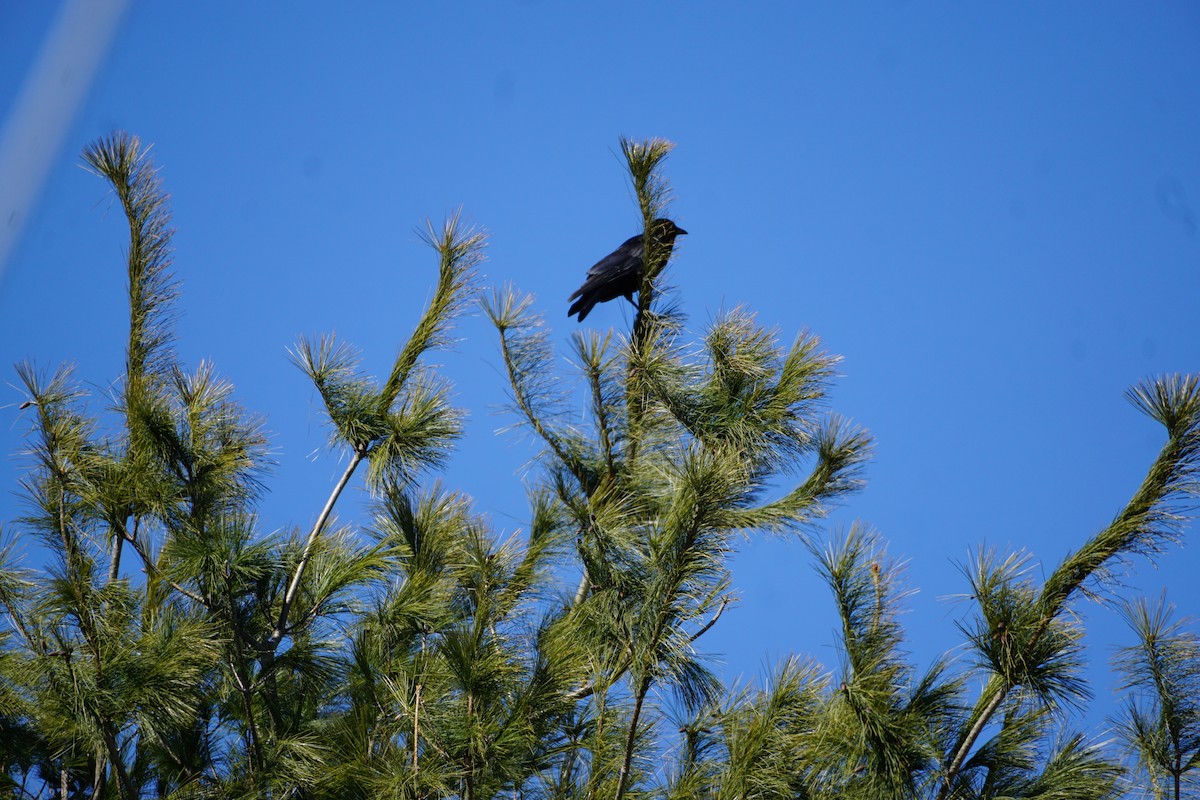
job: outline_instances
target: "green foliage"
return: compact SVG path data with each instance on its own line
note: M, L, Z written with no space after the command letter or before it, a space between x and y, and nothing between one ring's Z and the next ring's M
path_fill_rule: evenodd
M127 366L110 416L96 417L70 370L18 366L31 426L23 486L30 508L12 532L40 541L45 569L24 569L8 544L0 549L0 794L16 798L497 798L1107 798L1133 787L1110 749L1069 730L1068 712L1091 698L1080 672L1080 599L1108 592L1114 563L1160 552L1182 533L1200 459L1200 379L1182 375L1149 381L1130 392L1134 405L1166 427L1168 440L1129 504L1038 584L1029 555L980 552L964 569L974 605L959 625L971 657L914 666L904 648L902 571L877 533L858 523L836 538L811 541L828 511L861 487L871 436L825 408L837 361L807 332L787 344L741 307L717 316L695 340L660 288L670 255L648 228L671 212L665 140L620 142L646 232L648 266L629 334L581 329L569 341L574 369L562 371L533 298L510 288L492 292L481 304L497 332L515 420L542 448L530 488L528 529L501 537L461 494L434 480L463 431L447 382L425 363L473 299L485 238L454 218L424 234L438 258L435 292L380 382L368 377L354 348L327 335L299 341L292 356L318 391L344 471L320 507L296 510L315 524L264 534L255 507L271 464L260 420L242 410L211 364L185 370L173 353L170 215L152 163L137 138L116 133L85 150L86 164L111 185L130 226ZM840 618L835 670L793 656L777 666L761 688L722 686L696 644L736 599L729 560L747 536L792 536L809 544ZM1119 724L1151 789L1163 798L1193 785L1200 741L1197 641L1163 610L1136 603L1126 609L1140 642L1117 659L1131 697ZM336 507L363 462L369 501L365 523Z
M1138 639L1137 645L1121 648L1115 659L1115 665L1122 678L1121 689L1130 690L1115 724L1136 760L1137 769L1145 778L1154 797L1178 799L1197 786L1200 774L1200 643L1194 633L1185 629L1182 622L1171 619L1174 609L1162 599L1153 607L1143 597L1123 606L1123 614Z

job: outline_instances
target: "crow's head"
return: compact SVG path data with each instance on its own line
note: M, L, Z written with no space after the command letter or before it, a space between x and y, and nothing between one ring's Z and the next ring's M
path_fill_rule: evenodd
M653 219L652 225L653 233L657 241L664 243L673 243L674 239L679 235L686 235L687 231L677 226L672 220L664 218Z

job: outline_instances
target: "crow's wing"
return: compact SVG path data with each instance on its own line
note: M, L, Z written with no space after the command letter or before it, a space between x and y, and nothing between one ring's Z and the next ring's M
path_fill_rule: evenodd
M588 292L609 284L624 284L632 275L640 275L645 266L642 258L644 243L642 235L630 238L619 247L594 265L588 270L584 283L569 299L574 299Z
M588 270L587 277L589 283L593 278L615 276L625 273L632 269L640 269L643 262L644 241L641 235L626 240L623 244Z
M574 301L568 311L568 317L577 314L581 323L595 305L622 296L632 301L632 294L639 290L644 268L643 254L644 250L643 236L635 236L627 240L619 247L589 269L583 285L569 297L568 301Z

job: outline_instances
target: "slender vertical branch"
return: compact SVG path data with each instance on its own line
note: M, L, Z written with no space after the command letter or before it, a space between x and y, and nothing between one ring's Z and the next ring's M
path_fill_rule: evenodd
M108 576L108 582L112 582L118 580L119 574L121 557L124 538L120 536L114 536L111 541L110 550L111 548L110 562Z
M958 746L950 763L947 768L942 784L937 796L939 800L945 800L949 797L952 786L962 766L978 738L1008 695L1009 687L998 683L994 689L995 693L981 710L975 718L974 723Z
M272 648L278 645L287 632L288 617L298 591L300 582L311 554L313 546L324 528L338 499L365 455L362 450L355 450L349 464L333 490L307 537L300 557L282 602L278 619L274 630L267 644Z
M583 574L579 583L572 602L572 607L576 607L580 605L586 597L591 587L591 579L586 565L584 565Z
M418 764L420 729L419 717L422 698L422 684L419 671L415 692L412 746L412 771L415 779L418 772ZM423 668L426 644L426 635L423 628L421 635L421 659L420 663Z
M656 320L651 310L655 297L655 281L665 265L668 254L655 235L654 220L663 216L670 196L669 186L658 170L674 145L670 141L656 138L638 141L622 137L620 145L628 167L643 223L643 252L644 270L639 291L638 307L630 340L631 355L627 377L626 398L629 438L627 458L632 462L636 460L642 436L645 402L645 382L638 365L645 362L648 348L654 345Z
M420 728L420 724L419 720L420 716L421 696L422 684L418 682L415 689L415 695L413 721L412 754L412 768L413 776L416 777L418 773L418 764Z
M636 739L636 734L645 699L648 693L651 683L648 673L640 682L635 697L635 703L624 745L622 764L619 771L617 788L615 794L615 800L623 800L628 785Z
M246 716L249 736L251 744L251 772L260 771L264 765L264 755L263 748L255 717L255 713L253 705L252 688L244 667L244 654L239 638L235 636L234 640L235 652L238 663L231 666Z
M136 800L137 793L121 756L119 747L110 725L97 719L100 725L109 760L113 767L118 779L118 786L122 800Z
M129 302L129 322L125 381L123 389L125 422L128 438L125 462L137 470L153 469L147 458L153 442L147 430L148 418L160 404L164 377L175 359L170 348L173 340L172 307L179 290L171 272L173 233L166 195L148 150L137 137L122 131L96 141L83 150L83 158L89 169L109 182L125 213L129 227L127 262ZM110 545L109 583L118 579L123 543L122 537L113 534ZM135 518L143 513L144 500L136 497L136 489L124 502L121 513Z

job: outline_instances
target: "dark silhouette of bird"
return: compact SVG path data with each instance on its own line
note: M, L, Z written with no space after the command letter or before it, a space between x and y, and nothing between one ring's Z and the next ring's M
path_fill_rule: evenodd
M645 245L644 235L640 234L628 239L612 252L589 269L584 284L567 299L573 302L568 311L568 317L578 314L578 321L582 322L595 305L623 296L632 304L634 292L640 291L645 269L644 255ZM663 249L663 258L669 258L676 236L688 233L669 219L657 218L651 224L656 241Z

